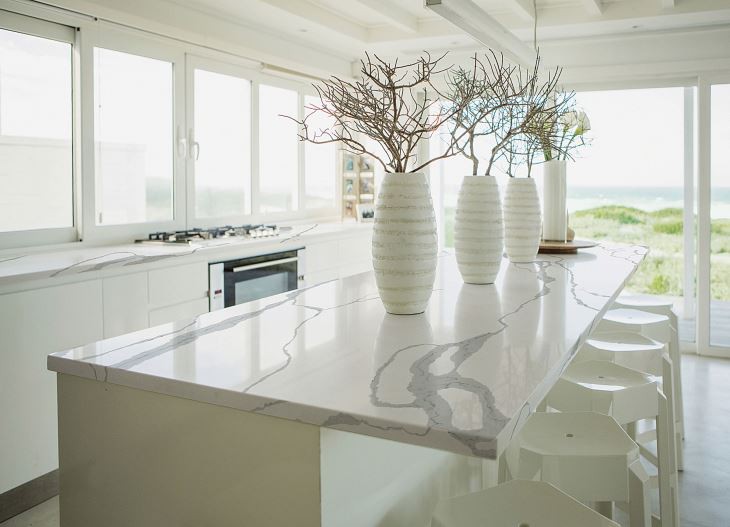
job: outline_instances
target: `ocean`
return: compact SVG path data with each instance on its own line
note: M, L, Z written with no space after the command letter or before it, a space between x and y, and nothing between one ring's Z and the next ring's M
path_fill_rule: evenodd
M638 208L647 211L653 211L666 208L683 208L683 187L600 187L568 186L568 211L584 210L607 205L619 205ZM730 187L714 187L712 193L712 201L711 214L712 218L730 218Z

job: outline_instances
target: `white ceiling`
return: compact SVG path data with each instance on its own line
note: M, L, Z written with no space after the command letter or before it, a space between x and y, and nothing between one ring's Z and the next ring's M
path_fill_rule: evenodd
M387 54L415 54L423 50L436 51L470 52L481 46L472 38L425 7L422 0L169 0L178 5L282 35L287 38L350 60L357 58L366 50ZM537 34L539 43L562 40L633 36L650 32L674 32L714 26L730 26L730 0L537 0ZM473 0L479 7L521 39L531 44L532 38L532 0Z

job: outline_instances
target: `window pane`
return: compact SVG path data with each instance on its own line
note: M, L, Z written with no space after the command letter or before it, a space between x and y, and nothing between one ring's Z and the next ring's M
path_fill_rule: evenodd
M335 144L316 145L311 143L305 143L305 208L312 209L334 208L336 193L336 173L337 149ZM317 131L330 128L332 123L316 112L309 121L312 129ZM305 106L318 103L320 98L308 96L305 99ZM305 107L305 112L309 111Z
M195 139L200 145L199 156L195 165L195 202L196 217L218 217L250 214L250 130L251 118L250 113L251 85L250 81L236 77L196 69L194 76L194 105Z
M98 224L115 224L168 221L173 218L173 105L172 63L105 49L94 48L95 83L95 145L97 194L96 199Z
M0 232L49 228L68 227L73 226L72 139L72 48L70 44L0 29L0 189Z
M575 230L576 237L648 245L651 251L627 286L627 290L675 298L675 307L682 315L684 287L684 87L626 90L578 93L577 101L590 118L594 140L568 168L568 203L571 227ZM694 340L693 323L681 323L680 334L683 340ZM634 129L638 130L638 140L627 140ZM684 313L689 319L693 313Z
M266 213L294 210L298 208L297 198L298 194L298 151L297 126L295 122L280 116L285 115L296 117L298 109L298 95L296 91L260 84L259 95L259 169L260 211Z

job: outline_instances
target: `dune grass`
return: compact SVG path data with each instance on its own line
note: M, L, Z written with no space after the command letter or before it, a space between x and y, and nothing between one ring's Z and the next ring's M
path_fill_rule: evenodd
M635 292L676 296L683 296L684 249L683 244L683 211L675 207L649 212L636 208L620 206L605 206L571 213L570 224L575 231L577 238L646 245L651 249L649 254L632 279L628 288ZM730 219L715 219L712 223L711 293L715 300L730 300ZM445 214L446 247L453 247L453 209L446 209Z

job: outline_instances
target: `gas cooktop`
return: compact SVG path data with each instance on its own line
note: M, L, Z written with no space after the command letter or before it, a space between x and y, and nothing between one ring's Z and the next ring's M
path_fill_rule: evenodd
M188 244L203 240L209 240L221 238L235 237L253 239L278 236L280 231L279 227L275 225L253 224L237 226L229 225L204 229L198 228L176 231L155 232L148 235L148 239L135 241L138 243L159 242L166 243L177 243Z

